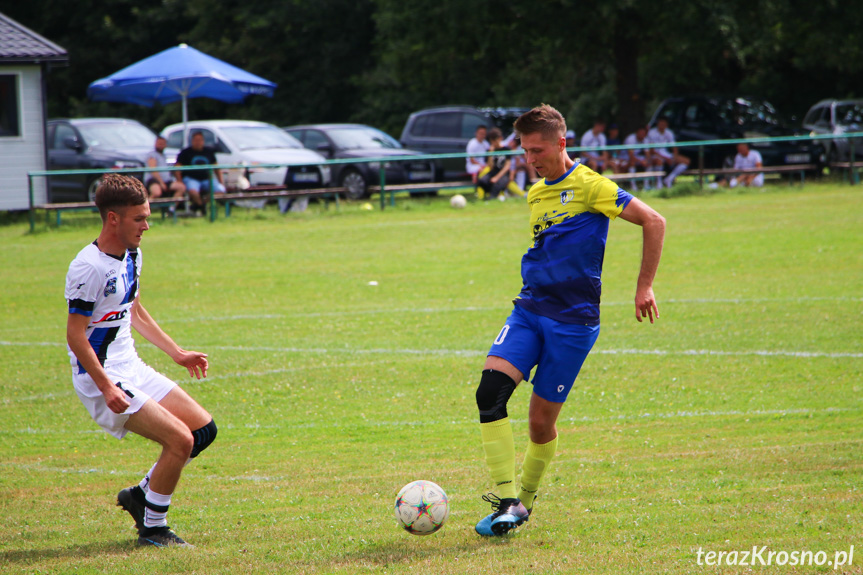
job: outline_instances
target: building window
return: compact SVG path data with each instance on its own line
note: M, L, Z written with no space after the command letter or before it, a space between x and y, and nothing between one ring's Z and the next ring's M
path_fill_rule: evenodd
M18 75L0 75L0 137L9 137L20 136L19 110Z

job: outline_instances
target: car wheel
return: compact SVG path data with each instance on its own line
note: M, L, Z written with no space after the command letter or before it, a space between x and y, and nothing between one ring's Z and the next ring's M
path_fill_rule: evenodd
M102 181L102 177L97 177L90 181L87 187L87 193L88 201L95 202L96 192Z
M360 172L355 169L347 169L341 177L340 186L345 188L345 196L350 199L355 200L362 199L368 197L368 185L366 180Z

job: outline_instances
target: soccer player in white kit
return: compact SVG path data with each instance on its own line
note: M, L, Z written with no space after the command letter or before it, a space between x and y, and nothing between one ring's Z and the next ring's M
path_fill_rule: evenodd
M217 429L210 414L177 385L145 364L137 355L131 333L131 327L199 379L207 375L208 363L206 354L182 349L162 330L141 304L139 298L139 280L142 264L140 245L143 233L149 228L150 209L145 188L141 182L131 177L108 173L97 190L95 199L103 224L99 237L79 252L70 265L66 280L65 296L68 302L67 339L75 391L94 420L108 433L120 439L129 431L159 443L163 447L160 457L138 485L120 491L117 503L133 517L139 534L138 544L144 546L190 546L167 526L166 515L174 491L184 466L213 442Z

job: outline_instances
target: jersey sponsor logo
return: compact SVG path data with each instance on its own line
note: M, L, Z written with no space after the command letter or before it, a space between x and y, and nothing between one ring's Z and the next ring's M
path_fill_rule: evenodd
M116 270L113 269L111 270L105 274L106 279L107 278L117 273Z
M117 291L117 277L112 277L114 278L109 279L104 290L104 296L107 297L111 294L115 294Z
M117 321L124 318L127 314L128 310L123 310L119 311L112 311L106 314L100 319L92 323L95 325L99 323Z
M571 201L575 199L575 190L565 190L560 193L560 200L562 205L565 205Z

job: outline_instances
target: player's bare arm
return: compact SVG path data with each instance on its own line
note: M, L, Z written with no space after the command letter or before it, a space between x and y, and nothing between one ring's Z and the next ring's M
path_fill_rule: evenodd
M190 376L200 379L207 376L208 362L206 354L200 352L184 350L178 345L165 333L140 302L137 297L132 308L131 321L132 327L146 339L168 355L178 364L188 369Z
M634 197L620 215L624 220L642 227L643 231L643 251L641 267L638 278L635 300L636 319L640 322L645 318L649 318L652 324L659 315L658 308L652 287L661 256L664 239L666 223L664 218L657 212L638 199Z
M98 359L86 335L86 331L91 318L80 314L70 313L67 320L67 342L77 359L91 377L99 390L103 395L109 408L115 413L123 413L130 405L125 393L109 378Z

